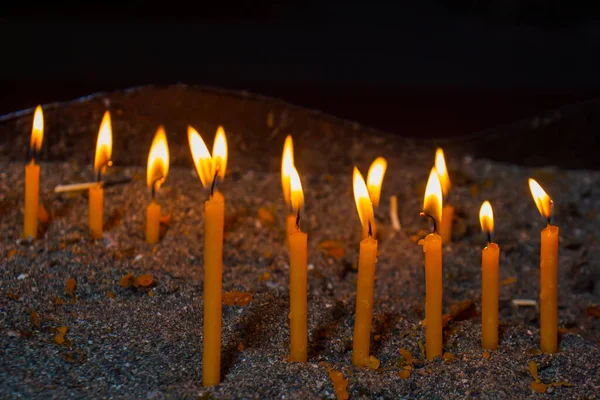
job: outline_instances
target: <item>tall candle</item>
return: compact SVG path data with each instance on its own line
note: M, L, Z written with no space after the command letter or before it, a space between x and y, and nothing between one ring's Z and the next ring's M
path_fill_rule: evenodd
M38 225L39 185L40 166L34 161L39 153L43 139L43 130L44 128L43 113L41 106L37 106L34 113L33 125L29 149L29 155L30 161L25 168L25 197L23 238L31 238L35 239L37 235Z
M436 357L442 355L443 342L442 321L442 295L443 291L442 276L442 238L437 232L442 210L442 193L440 179L435 167L430 172L426 189L422 214L430 218L433 222L434 232L428 235L418 243L423 246L425 258L426 300L425 314L426 326L426 356L427 360L432 360Z
M89 189L88 213L88 221L90 230L93 238L97 239L102 237L103 233L104 190L102 186L102 175L105 169L112 164L111 158L112 152L112 131L110 115L107 110L103 117L100 127L97 141L94 164L94 170L96 174L98 185L94 186Z
M367 238L361 241L360 246L357 283L356 308L353 341L353 364L359 366L369 366L370 348L370 338L372 325L374 294L375 266L377 259L377 242L369 232L369 228L373 223L373 208L366 184L358 169L354 166L353 177L353 189L355 201L361 223L367 230Z
M546 228L541 231L540 270L540 348L543 353L554 353L558 351L558 254L559 228L551 223L553 218L553 201L535 180L529 178L529 186L536 205L540 213L546 220L548 224Z
M205 201L204 250L204 315L203 338L203 386L213 386L220 383L221 337L222 313L222 263L224 216L224 196L216 190L209 200Z
M480 221L483 232L488 236L488 245L482 250L482 304L481 308L482 328L482 347L491 350L496 349L498 345L498 323L499 263L499 258L500 250L498 245L492 242L492 234L494 225L493 211L490 202L486 201L482 204L480 211Z
M292 208L297 214L297 220L296 231L288 237L290 253L290 311L289 315L290 323L290 361L307 362L307 234L300 231L299 223L300 221L300 211L303 205L304 199L301 183L297 170L293 168L290 178Z
M191 152L198 175L204 187L210 189L210 198L205 202L204 241L204 299L203 354L202 360L203 386L216 386L220 381L221 339L222 316L221 311L222 303L222 271L224 216L224 196L216 189L217 181L225 177L227 158L227 143L224 129L219 126L213 146L212 157L201 137L195 129L188 126L188 138Z
M164 128L160 126L155 135L149 153L147 169L147 184L151 191L152 197L151 203L146 207L146 241L150 244L154 244L158 242L160 238L160 227L161 207L155 200L156 193L164 182L167 176L169 167L169 153L166 135Z
M436 150L435 165L440 181L443 199L447 199L451 186L449 175L446 165L443 149L439 148ZM454 209L450 204L444 204L441 215L441 220L439 224L439 232L442 238L444 244L451 242L452 238L452 233Z

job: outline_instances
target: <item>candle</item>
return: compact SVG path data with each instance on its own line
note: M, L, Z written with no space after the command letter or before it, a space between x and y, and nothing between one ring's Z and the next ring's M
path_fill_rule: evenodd
M422 215L429 217L433 222L433 227L434 231L419 242L423 247L425 255L426 301L426 356L427 360L432 360L436 357L442 355L443 336L442 331L442 237L437 233L442 211L442 196L441 183L435 166L431 171L426 188Z
M440 181L443 199L444 198L446 201L451 185L445 161L443 150L439 147L436 151L435 165ZM441 220L439 227L439 231L444 244L452 241L452 231L454 208L448 204L444 204L442 209Z
M370 348L370 337L372 325L373 311L375 267L377 259L377 241L372 237L373 215L373 208L366 184L358 168L354 167L353 176L353 189L356 206L363 229L367 231L367 237L360 242L360 246L358 272L357 285L356 308L353 342L353 364L359 366L369 366Z
M290 181L292 172L295 167L294 162L293 143L292 136L288 135L285 140L282 158L281 171L281 176L283 195L285 201L288 209L291 207L291 190ZM286 218L286 241L292 233L296 232L296 216L294 212L289 212Z
M498 302L499 282L498 278L499 270L499 258L500 250L498 245L492 242L492 235L494 227L494 220L492 207L489 201L484 201L480 209L479 217L482 230L486 235L488 240L488 245L482 250L482 304L481 308L482 326L482 348L491 350L496 349L498 345Z
M166 135L164 128L160 125L153 139L148 158L147 171L147 184L151 191L152 199L146 210L146 241L150 244L156 244L159 240L161 209L160 205L155 200L156 192L164 182L167 176L169 167L169 153Z
M42 107L38 105L35 110L32 131L29 148L29 157L30 161L25 167L25 201L23 238L27 238L35 239L37 235L38 223L39 189L39 180L40 166L34 161L39 154L43 139L43 134L44 124Z
M222 127L218 128L213 147L212 157L204 142L196 130L190 126L188 130L188 138L192 155L197 172L204 187L210 187L210 197L205 203L204 236L204 311L203 342L203 386L213 386L220 383L221 337L222 315L222 259L224 216L224 196L216 190L217 180L224 178L227 160L227 145L225 133Z
M374 208L379 207L381 189L383 180L387 167L387 162L385 158L381 157L377 157L372 163L367 174L367 183L366 181L369 196ZM372 230L372 236L376 238L377 236L377 227L373 219ZM368 231L363 231L363 240L368 236Z
M293 211L297 214L295 232L288 236L290 255L290 312L289 316L290 322L290 361L307 362L307 234L300 231L300 211L303 205L304 199L301 183L297 170L293 167L290 176L290 197Z
M94 170L96 174L97 185L89 188L88 215L89 227L93 238L97 239L102 237L103 231L104 191L102 184L102 174L108 166L112 165L111 157L112 151L112 132L110 115L107 110L104 115L101 123L97 140L94 165Z
M536 205L540 213L547 221L547 227L541 231L540 279L540 347L542 352L547 353L554 353L558 351L558 255L559 227L552 224L554 206L552 200L537 182L533 179L529 179L529 186Z

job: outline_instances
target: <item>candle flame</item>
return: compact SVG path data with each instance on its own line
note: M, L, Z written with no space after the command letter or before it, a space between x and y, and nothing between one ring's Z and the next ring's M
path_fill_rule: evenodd
M147 170L147 184L149 188L158 189L166 179L169 168L169 152L166 134L163 126L160 126L154 136L148 157Z
M381 189L382 183L387 167L387 163L386 159L382 157L379 157L374 160L369 169L367 177L367 184L369 195L374 207L379 207Z
M294 213L297 213L303 206L304 202L304 198L303 191L300 178L298 172L293 166L290 175L290 191L291 203Z
M355 165L353 172L353 189L355 201L360 220L363 227L367 227L369 223L373 223L373 207L366 184L362 175Z
M544 190L534 179L530 178L529 181L529 185L532 196L540 213L544 218L549 219L552 217L552 210L553 206L552 204L552 200Z
M193 160L198 174L203 186L208 188L212 183L218 170L218 175L222 180L225 175L227 160L227 145L225 131L219 126L216 135L213 147L212 157L205 143L199 133L192 127L188 125L188 139Z
M94 165L94 170L98 172L109 164L111 160L112 150L112 135L111 120L109 111L106 111L104 115L101 123L97 140Z
M443 150L441 148L437 148L436 152L435 163L435 167L439 176L443 196L447 196L448 193L451 187L449 176L447 169Z
M290 205L291 201L290 177L293 169L294 169L294 164L293 143L292 136L288 135L285 140L282 158L281 171L281 177L284 199L287 205Z
M423 211L426 215L434 219L435 223L439 227L441 223L442 209L442 190L439 175L435 167L433 167L430 173L427 184L424 198Z
M482 231L488 234L492 233L494 229L494 219L492 207L489 201L485 200L482 204L480 210L479 217Z
M36 151L34 152L39 152L42 144L43 138L44 122L43 111L40 104L35 109L34 115L32 131L30 143L30 149Z
M222 126L218 127L213 147L212 155L213 161L213 174L218 173L219 178L223 180L225 176L227 160L228 151L226 137L225 132Z

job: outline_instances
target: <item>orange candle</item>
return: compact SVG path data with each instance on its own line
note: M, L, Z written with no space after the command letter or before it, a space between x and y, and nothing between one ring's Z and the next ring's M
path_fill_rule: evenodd
M146 213L146 242L153 245L159 241L160 227L161 207L155 200L156 191L161 187L167 177L169 166L169 153L166 135L164 128L160 126L155 135L149 153L147 169L147 184L151 191L152 197L151 203L147 206Z
M443 151L440 147L436 151L435 165L440 181L443 199L447 199L451 185ZM439 225L439 232L442 238L444 244L451 242L452 238L452 233L454 209L451 205L445 204L442 209L441 218Z
M35 239L37 235L38 225L39 189L39 181L40 167L35 161L41 147L43 139L43 131L44 125L42 108L38 105L35 110L33 124L32 132L29 149L29 156L31 160L25 167L25 197L23 238L30 238Z
M112 132L110 115L107 110L104 115L101 123L97 140L94 165L94 169L97 176L98 185L89 189L88 213L89 228L94 239L102 238L103 232L104 191L102 187L102 174L108 166L112 165L111 157L112 153Z
M372 325L374 294L375 267L377 260L377 241L373 239L371 231L371 235L361 241L360 246L357 285L356 308L353 342L353 364L359 366L368 366L370 355L370 338ZM353 177L353 189L355 201L361 223L369 233L369 228L373 223L373 207L371 202L366 184L358 169L354 166Z
M286 236L287 240L289 240L289 236L297 231L296 221L297 217L297 215L293 214L288 214L286 218Z
M425 255L426 301L425 313L426 325L426 356L427 360L432 360L436 357L442 355L443 340L442 323L442 295L443 291L442 278L442 238L437 232L442 210L442 193L440 180L436 168L432 168L427 184L422 215L428 216L433 221L434 231L419 242L423 247Z
M498 348L498 317L499 269L499 258L500 250L498 245L492 242L491 237L493 232L494 224L493 211L490 203L486 200L482 205L480 211L480 222L483 232L488 236L488 245L482 250L482 304L481 308L482 326L482 348L492 350Z
M303 205L304 199L301 183L297 170L293 168L290 181L291 191L291 201L293 210L297 213L297 220L296 231L288 237L290 253L290 311L289 315L290 323L290 361L307 362L307 234L300 231L299 223L300 221L300 211Z
M551 224L553 216L553 201L535 180L529 178L529 184L531 192L537 207L543 217L547 220L548 224L546 228L541 231L540 276L540 348L543 353L556 353L558 350L558 254L559 228Z
M188 138L195 166L204 188L210 187L210 198L205 202L204 241L204 298L203 355L202 360L203 386L213 386L220 383L221 340L222 315L222 261L224 221L224 197L216 188L217 180L225 177L227 158L227 145L225 133L222 127L218 128L213 147L212 157L204 142L196 130L190 126L188 130Z

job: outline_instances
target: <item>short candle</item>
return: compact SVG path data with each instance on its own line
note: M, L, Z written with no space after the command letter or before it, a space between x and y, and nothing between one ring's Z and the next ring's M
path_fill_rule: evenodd
M94 164L94 170L96 174L97 185L89 188L88 211L88 217L89 227L93 238L97 239L102 237L103 233L104 190L102 184L102 174L108 166L112 165L111 157L112 153L112 131L110 114L107 110L103 117L100 127L97 141Z
M38 225L39 189L39 185L40 165L35 163L40 151L43 139L44 121L42 108L38 105L35 110L34 115L33 124L28 157L30 161L25 168L25 184L24 227L22 237L27 238L35 239L37 235Z
M169 168L169 152L166 134L164 128L160 125L153 139L148 158L147 171L147 184L151 192L152 199L150 204L146 207L146 241L150 244L154 244L158 242L160 238L160 226L161 208L155 199L156 192L158 191L166 179Z
M488 242L487 246L482 251L482 302L481 310L482 330L482 348L492 350L498 348L498 318L499 268L499 260L500 250L498 245L492 241L492 235L494 227L494 219L492 207L489 201L484 201L480 209L480 222L482 230L486 235Z

